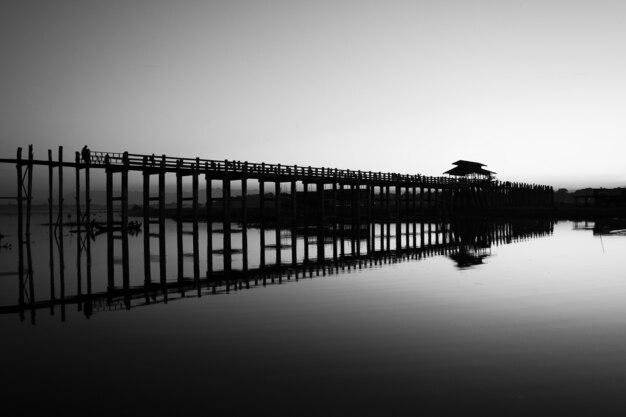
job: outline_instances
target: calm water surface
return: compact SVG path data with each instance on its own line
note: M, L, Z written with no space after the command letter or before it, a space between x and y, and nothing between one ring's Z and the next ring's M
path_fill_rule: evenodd
M275 415L469 415L618 415L626 411L626 236L594 236L590 230L577 230L573 222L558 222L552 235L492 246L482 265L460 269L452 258L444 255L289 281L212 295L208 289L165 303L95 313L88 318L74 305L68 305L64 321L58 308L37 310L34 325L27 311L23 320L17 313L0 314L3 396L3 415L69 415L169 415L193 412L198 415L253 415L263 413ZM33 240L35 291L43 296L49 295L48 236L35 230ZM17 248L0 250L1 306L17 303L15 268ZM105 289L105 238L93 242L94 259L93 288ZM68 289L71 284L76 241L68 233L65 245ZM132 281L143 282L140 245L130 244L136 260L131 263ZM12 219L4 215L1 232L11 241ZM168 276L175 275L175 262L169 262Z

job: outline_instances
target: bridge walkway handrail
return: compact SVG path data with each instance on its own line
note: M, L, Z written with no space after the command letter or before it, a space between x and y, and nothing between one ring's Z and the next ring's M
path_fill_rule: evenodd
M376 183L375 182L412 184L423 186L446 186L489 185L497 187L530 188L547 190L551 187L539 185L504 182L496 180L491 181L482 179L455 178L439 176L426 176L419 174L405 174L365 171L333 168L260 163L234 160L216 160L197 158L189 158L126 153L94 151L89 151L89 160L91 165L105 165L107 160L109 164L116 166L123 166L127 157L128 167L141 168L149 167L157 169L163 167L168 170L178 169L192 171L197 169L199 173L220 172L251 176L255 175L293 177L315 181L327 179L334 181L341 180Z

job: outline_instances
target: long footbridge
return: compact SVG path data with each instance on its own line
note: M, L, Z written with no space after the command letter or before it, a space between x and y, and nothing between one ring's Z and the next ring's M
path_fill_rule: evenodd
M72 228L77 238L77 281L82 284L85 272L87 289L91 293L91 247L94 228L106 234L107 290L130 289L130 261L129 238L134 230L129 218L136 215L142 218L143 258L146 286L150 286L155 275L161 286L166 286L169 278L166 266L167 253L166 219L175 219L177 280L183 282L190 275L196 284L202 276L212 283L217 277L241 273L246 276L252 271L314 263L323 264L329 259L337 260L417 247L418 227L471 212L515 208L551 207L553 195L552 187L530 184L338 169L332 168L173 157L162 155L91 151L86 148L65 160L62 146L55 155L48 149L47 158L37 160L30 145L26 155L19 147L16 158L0 159L0 164L13 164L17 170L15 194L0 197L17 202L18 272L22 289L20 306L29 298L30 258L31 215L35 181L42 185L40 169L47 178L48 232L51 270L61 275L65 269L63 240L64 228ZM106 221L96 223L93 213L92 180L93 174L104 175L106 186ZM129 177L141 175L142 203L140 212L133 212L129 206ZM250 245L261 248L257 266L249 266ZM68 173L73 184L74 203L69 205L65 200ZM171 178L175 177L175 209L166 198ZM259 229L257 242L251 242L248 236L251 226ZM185 273L185 257L192 260L192 274ZM116 277L121 263L121 286ZM201 274L201 257L206 271ZM183 236L191 234L191 242ZM201 255L201 239L205 246Z

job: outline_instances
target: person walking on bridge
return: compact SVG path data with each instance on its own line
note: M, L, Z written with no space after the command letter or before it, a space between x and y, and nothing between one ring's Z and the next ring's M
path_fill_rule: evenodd
M84 163L87 163L89 161L90 155L90 151L86 144L82 149L81 154L82 159Z

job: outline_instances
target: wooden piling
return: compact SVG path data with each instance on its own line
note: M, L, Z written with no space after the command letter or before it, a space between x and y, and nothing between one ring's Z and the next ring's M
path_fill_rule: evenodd
M166 274L166 245L165 238L166 240L165 231L165 183L166 163L166 159L165 155L162 155L160 163L158 178L158 212L159 220L158 218L159 254L159 264L160 284L165 301L167 301Z
M53 195L54 187L53 189L54 166L52 155L52 150L48 150L48 216L49 250L50 287L50 298L53 302L56 298L55 291L54 250L54 237L53 214ZM54 310L54 301L51 305L51 314Z
M199 201L198 203L199 195L199 177L200 163L199 158L197 158L193 167L192 178L192 235L193 241L192 245L193 255L193 275L197 290L197 291L199 297L201 292L200 287L200 274L199 251Z
M148 288L151 284L151 266L150 243L150 217L149 213L150 195L150 176L151 172L148 168L148 156L143 156L143 172L142 170L143 179L143 230L144 278L144 285Z
M23 192L24 188L23 187L22 148L20 146L17 150L16 166L17 172L17 197L18 219L18 268L19 290L19 305L24 306L24 233Z
M292 220L291 231L291 260L292 266L298 265L297 264L297 213L298 215L297 206L297 166L295 168L296 172L295 172L290 184L291 202L291 216Z
M264 188L265 182L261 177L259 180L259 196L260 236L260 267L263 268L266 266L265 251L266 247L265 240L265 186Z
M80 195L80 175L81 155L79 152L75 152L75 199L76 235L76 262L77 294L80 300L82 293L82 263L81 259L82 255L82 234L83 228L81 212ZM79 300L78 309L80 312L82 306Z
M176 225L177 247L177 281L179 286L182 284L184 276L183 263L183 220L182 215L183 193L183 185L182 160L178 159L176 163Z
M213 237L212 224L212 204L213 200L212 193L212 179L209 173L209 166L207 161L205 164L205 188L206 200L205 204L206 214L207 243L207 271L206 276L209 286L211 283L213 272L213 248L212 241Z
M275 187L274 206L275 204L275 247L276 253L275 257L277 266L280 267L282 262L281 255L282 250L281 235L281 217L280 202L281 182L280 171L279 169L276 176Z
M248 200L247 186L248 170L248 162L244 162L244 167L242 175L241 186L241 196L242 218L242 253L243 257L242 261L242 265L246 281L246 286L249 286L247 277L248 267L248 220Z
M228 278L232 269L232 256L231 233L230 208L231 188L229 166L229 162L225 160L225 165L223 181L223 209L224 213L223 218L223 245L224 253L223 257L224 261L224 270Z

